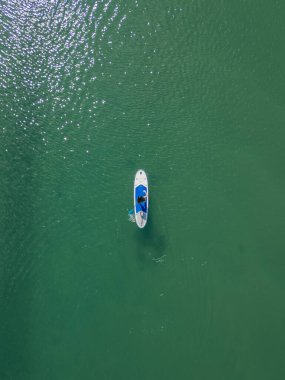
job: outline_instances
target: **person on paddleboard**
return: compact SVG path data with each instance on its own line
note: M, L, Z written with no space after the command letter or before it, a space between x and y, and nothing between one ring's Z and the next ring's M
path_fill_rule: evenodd
M137 199L138 204L140 204L146 202L147 198L147 194L146 192L144 196L139 196Z

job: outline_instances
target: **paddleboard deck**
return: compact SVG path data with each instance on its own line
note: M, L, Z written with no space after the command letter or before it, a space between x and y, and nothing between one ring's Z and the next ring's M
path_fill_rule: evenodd
M144 228L147 222L148 213L149 205L149 195L148 180L146 174L144 170L140 169L141 170L138 170L135 176L134 185L134 207L135 219L136 223L139 228ZM145 201L138 203L138 198L141 197L145 197Z

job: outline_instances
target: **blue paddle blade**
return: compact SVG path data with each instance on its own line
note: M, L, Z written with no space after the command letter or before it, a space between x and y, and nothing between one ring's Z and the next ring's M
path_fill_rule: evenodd
M129 218L128 219L129 221L134 223L135 222L135 218L134 211L132 208L130 211L129 209L128 216Z

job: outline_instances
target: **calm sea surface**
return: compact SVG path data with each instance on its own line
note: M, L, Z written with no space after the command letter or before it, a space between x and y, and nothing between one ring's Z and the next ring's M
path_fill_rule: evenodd
M129 0L0 0L0 380L209 380L277 380L285 378L284 346L285 338L285 240L284 236L285 220L285 107L285 5L283 1ZM147 227L142 231L128 221L128 211L132 206L134 173L140 168L147 170L150 187L150 215Z

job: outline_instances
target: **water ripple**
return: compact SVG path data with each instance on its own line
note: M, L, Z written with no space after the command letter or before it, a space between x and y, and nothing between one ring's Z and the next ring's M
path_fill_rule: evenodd
M96 1L91 4L78 0L31 1L9 0L1 2L0 65L0 89L2 93L0 98L1 116L1 138L0 142L2 175L1 182L1 209L5 210L1 219L1 227L5 232L1 244L4 248L1 261L7 270L4 277L6 289L2 295L6 300L14 296L21 285L29 279L35 280L35 266L39 271L44 256L50 249L50 237L56 230L62 230L62 241L72 234L80 240L82 223L69 223L70 217L94 207L94 194L87 194L83 203L71 189L61 189L62 178L66 175L83 184L86 180L86 174L92 180L93 173L89 172L90 162L101 159L101 165L97 167L106 183L110 180L104 162L104 152L94 147L94 138L98 129L97 116L105 106L106 101L96 83L106 75L105 67L113 63L108 53L113 49L114 39L119 33L126 19L125 6L116 1ZM97 188L102 190L106 187L103 181ZM50 208L45 207L46 202L51 204ZM78 204L73 207L73 201ZM13 272L13 268L19 269ZM104 138L103 132L101 142Z

